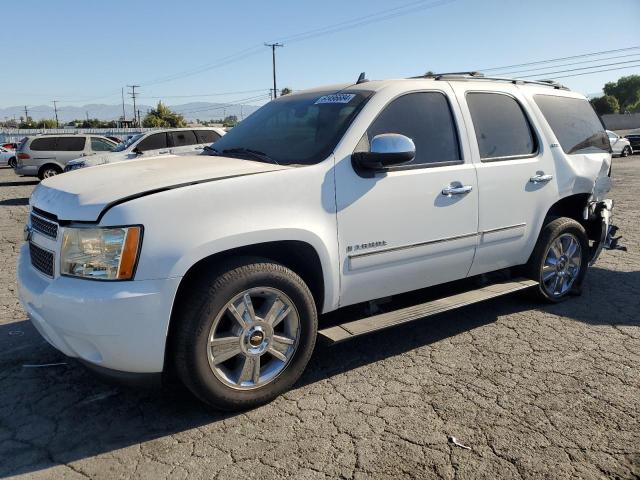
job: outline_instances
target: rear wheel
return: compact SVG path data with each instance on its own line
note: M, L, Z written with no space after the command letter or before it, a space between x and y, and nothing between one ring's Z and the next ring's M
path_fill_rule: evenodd
M61 173L62 173L62 170L56 165L44 165L40 170L38 174L38 177L42 180L52 177Z
M254 259L241 262L199 279L197 287L184 299L177 317L178 324L175 333L175 358L178 375L188 388L203 401L215 407L227 410L247 409L268 402L291 387L302 374L313 351L317 330L317 315L314 300L308 288L300 277L288 268L265 260Z
M15 157L13 157L9 159L8 162L9 167L15 169L17 165L17 162Z
M544 226L530 259L525 267L526 275L539 282L536 292L538 297L551 302L558 302L566 299L568 295L580 292L581 285L588 268L588 239L584 228L576 221L570 218L562 217L551 221Z

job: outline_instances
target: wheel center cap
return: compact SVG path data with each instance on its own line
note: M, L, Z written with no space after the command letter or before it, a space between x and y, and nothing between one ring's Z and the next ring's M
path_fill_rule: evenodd
M264 333L260 331L256 331L251 334L249 338L249 342L251 346L256 347L260 345L264 340Z

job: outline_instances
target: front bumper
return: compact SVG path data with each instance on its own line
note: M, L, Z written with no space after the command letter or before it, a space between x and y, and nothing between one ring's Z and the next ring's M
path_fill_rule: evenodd
M626 247L621 246L618 244L620 237L614 237L618 230L617 226L613 225L612 221L613 209L614 205L613 200L609 199L591 202L587 208L584 216L588 219L598 221L600 226L599 231L599 239L595 241L591 254L589 265L593 265L599 257L603 249L613 250L614 249L626 251Z
M57 276L53 279L47 278L32 267L28 246L25 242L20 251L17 272L19 298L35 327L50 344L65 354L101 368L133 373L157 373L163 371L166 340L171 311L180 278L156 280L113 282L96 281Z

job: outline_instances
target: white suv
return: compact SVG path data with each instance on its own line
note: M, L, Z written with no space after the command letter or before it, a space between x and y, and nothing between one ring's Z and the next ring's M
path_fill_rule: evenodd
M302 374L318 337L333 343L524 288L553 303L579 292L589 264L596 259L603 245L614 246L610 221L612 202L604 198L610 186L611 151L605 130L585 97L553 83L494 80L473 75L454 74L423 78L364 82L301 92L269 102L222 138L207 155L183 156L181 169L168 168L172 160L159 157L72 172L40 183L30 199L31 212L18 267L19 297L37 329L57 349L108 375L135 377L174 370L198 398L224 409L248 408L270 400L293 385ZM448 288L445 297L392 311L375 300L474 276L479 282L470 291ZM348 322L326 324L326 313L351 305Z
M153 156L174 154L181 154L199 152L219 139L227 132L221 128L214 128L201 127L199 128L179 128L156 130L135 135L119 145L112 152L94 156L89 158L85 157L69 161L64 171L75 170L81 168Z

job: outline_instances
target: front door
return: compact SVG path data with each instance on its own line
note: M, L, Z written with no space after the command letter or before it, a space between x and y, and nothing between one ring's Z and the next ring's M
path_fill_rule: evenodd
M466 137L458 132L458 108L447 86L443 84L443 91L425 91L403 94L390 100L371 124L358 144L357 151L368 150L372 137L385 133L399 133L412 139L416 147L416 157L410 164L369 175L356 172L348 158L338 162L336 168L336 193L341 269L341 306L413 290L465 277L470 269L475 251L478 219L478 194L475 168L463 152L467 153ZM452 186L457 193L446 193Z

